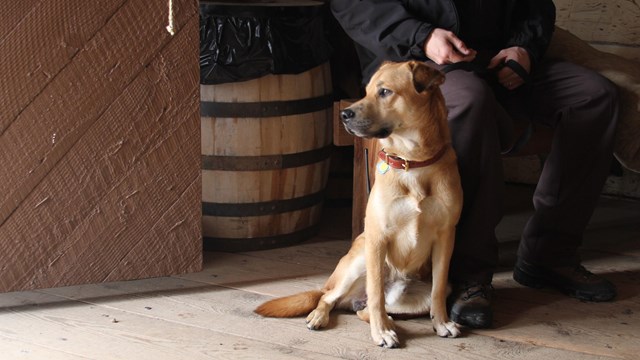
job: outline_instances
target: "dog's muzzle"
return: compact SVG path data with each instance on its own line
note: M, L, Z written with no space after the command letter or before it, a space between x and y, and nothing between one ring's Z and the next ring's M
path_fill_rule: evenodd
M354 131L350 129L350 125L351 121L355 118L356 114L353 110L349 109L345 109L340 112L340 117L345 129L348 133L352 135L357 135Z
M369 138L373 137L378 138L387 138L391 133L390 129L386 128L372 129L372 122L367 119L359 119L355 111L348 108L340 111L340 118L347 132L353 135L360 137Z
M356 115L354 111L350 109L345 109L340 112L340 116L342 121L345 125L349 123L355 116Z

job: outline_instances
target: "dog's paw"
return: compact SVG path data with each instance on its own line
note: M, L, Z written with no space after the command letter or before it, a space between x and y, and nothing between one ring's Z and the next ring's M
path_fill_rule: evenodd
M372 337L375 344L381 347L390 348L395 348L399 346L399 341L396 331L389 329L384 330L376 331L375 335L372 331Z
M371 335L375 344L382 347L389 348L395 348L399 346L399 341L397 333L395 331L395 327L393 321L389 318L382 322L381 326L371 326Z
M461 332L459 326L455 322L451 321L446 322L442 322L436 323L435 320L433 324L434 330L438 336L442 337L453 338L460 336Z
M361 320L366 322L369 323L370 319L369 313L367 308L365 308L356 312L357 315Z
M329 322L329 318L328 314L323 312L316 309L309 314L306 319L307 328L311 330L317 330L327 326Z

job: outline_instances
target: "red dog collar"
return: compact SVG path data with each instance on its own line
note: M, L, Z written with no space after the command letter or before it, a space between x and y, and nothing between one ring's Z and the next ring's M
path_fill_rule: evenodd
M401 169L407 171L412 168L425 167L435 163L443 157L447 150L449 144L445 144L439 151L436 155L431 158L424 161L410 161L394 155L387 154L384 149L380 150L379 154L379 158L391 167L395 169Z

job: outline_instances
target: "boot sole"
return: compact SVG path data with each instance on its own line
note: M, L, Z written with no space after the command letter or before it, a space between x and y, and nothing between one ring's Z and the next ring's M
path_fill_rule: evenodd
M477 313L461 315L454 311L451 311L450 316L451 320L456 323L470 328L479 329L484 329L492 327L492 317L493 319L492 311L489 310Z
M513 273L513 279L521 285L538 289L548 287L558 290L567 295L582 301L595 302L604 302L612 300L616 296L616 292L607 291L603 291L595 293L593 292L587 292L570 287L560 285L547 281L543 277L530 274L518 267L515 267Z

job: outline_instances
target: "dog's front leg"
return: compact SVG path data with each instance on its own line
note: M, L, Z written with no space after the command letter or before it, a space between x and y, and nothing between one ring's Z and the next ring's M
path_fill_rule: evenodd
M372 338L377 345L390 348L397 347L399 343L398 339L392 319L387 315L385 307L384 290L385 272L384 270L387 250L386 243L383 239L368 237L365 245L366 263L366 282L367 304Z
M432 250L432 299L431 316L434 329L439 336L444 337L458 337L461 333L457 324L449 320L446 307L446 301L448 286L448 275L450 260L452 254L455 234L455 230L447 230L437 235L441 237L440 241L436 241Z
M348 253L341 258L335 269L323 287L324 293L317 306L308 316L306 320L308 329L315 330L328 326L329 321L329 314L336 304L347 303L353 298L355 292L355 296L361 298L365 283L364 275L366 271L364 247L365 241L364 235L360 235L354 241Z

